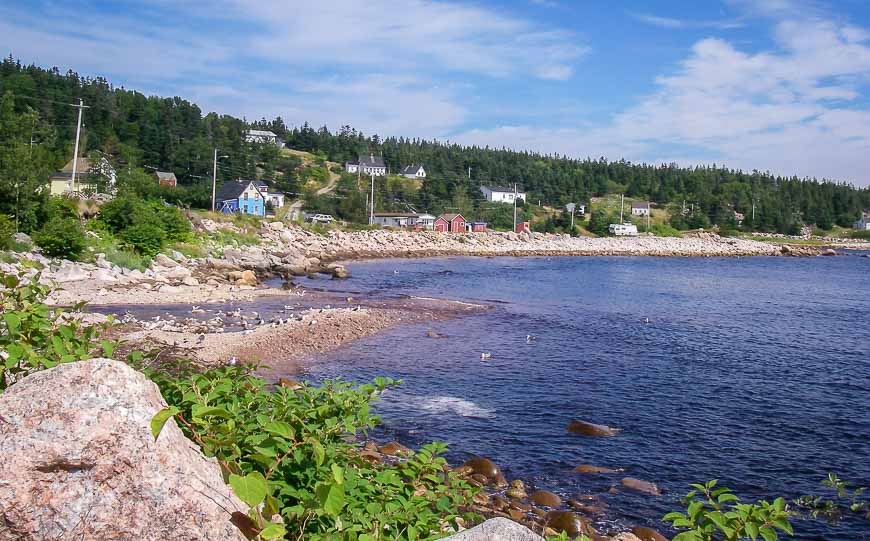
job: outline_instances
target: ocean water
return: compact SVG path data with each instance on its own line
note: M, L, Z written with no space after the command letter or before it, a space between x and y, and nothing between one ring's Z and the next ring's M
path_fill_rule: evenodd
M829 258L449 258L351 263L350 281L316 280L306 285L373 297L411 295L485 302L493 307L489 311L448 321L405 326L346 346L309 368L308 379L339 377L360 382L381 375L405 380L376 405L385 424L378 436L417 446L436 439L452 446L447 458L455 464L477 454L495 460L509 476L568 497L597 493L609 507L603 528L644 524L669 533L658 517L677 508L690 483L716 478L747 500L825 492L819 483L829 472L870 487L870 259L856 256ZM870 539L870 521L848 520L832 526L816 519L796 522L797 539ZM618 437L587 438L564 431L572 418L620 427ZM659 498L622 490L607 492L624 475L656 482L666 492ZM571 472L579 463L625 469L625 474L592 476ZM430 328L446 338L427 338ZM489 361L480 361L481 352L492 353Z

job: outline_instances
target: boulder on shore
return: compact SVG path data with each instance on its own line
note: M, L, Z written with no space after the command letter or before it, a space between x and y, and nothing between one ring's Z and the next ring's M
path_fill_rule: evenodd
M486 521L479 525L454 535L447 537L442 541L543 541L543 538L533 532L524 526L505 518L497 517Z
M150 429L151 418L166 405L155 384L125 364L104 358L65 364L27 376L0 395L0 508L0 541L74 539L137 540L244 540L241 533L230 521L233 511L246 512L246 507L223 481L217 461L205 458L194 443L186 438L171 418L155 441Z

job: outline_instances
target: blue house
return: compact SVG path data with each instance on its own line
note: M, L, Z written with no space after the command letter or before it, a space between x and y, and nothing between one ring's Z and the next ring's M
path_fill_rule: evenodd
M265 216L265 197L255 181L231 181L223 184L220 188L216 196L216 211L224 213L240 213L261 216Z

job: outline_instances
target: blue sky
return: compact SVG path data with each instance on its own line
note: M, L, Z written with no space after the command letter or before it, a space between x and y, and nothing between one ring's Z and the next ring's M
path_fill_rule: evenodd
M217 0L210 2L161 0L107 2L79 0L35 1L0 6L0 50L28 62L107 77L113 83L160 95L180 95L210 110L253 118L282 116L288 124L351 125L367 133L414 136L575 156L687 164L716 163L744 169L840 179L863 185L870 185L870 3L863 0L707 0L703 2L635 0L528 0L463 2L448 0Z

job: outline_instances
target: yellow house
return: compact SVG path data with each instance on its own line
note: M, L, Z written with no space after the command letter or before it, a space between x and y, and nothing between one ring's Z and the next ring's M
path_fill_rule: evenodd
M90 158L80 157L76 165L76 185L73 190L72 182L73 160L69 161L61 170L53 174L49 179L50 195L57 196L73 192L79 192L89 189L96 189L91 180L96 174L106 178L110 186L114 187L116 175L114 170L105 158L101 158L97 164L92 164Z

